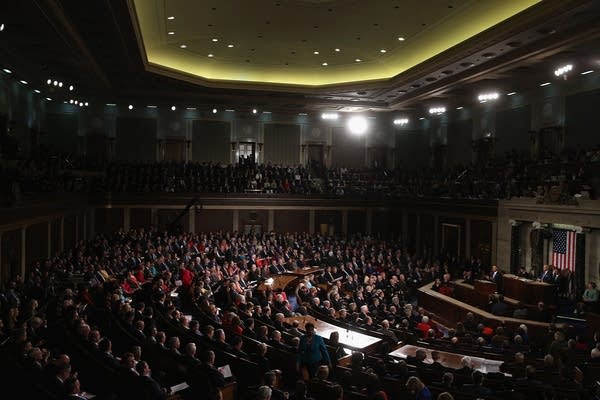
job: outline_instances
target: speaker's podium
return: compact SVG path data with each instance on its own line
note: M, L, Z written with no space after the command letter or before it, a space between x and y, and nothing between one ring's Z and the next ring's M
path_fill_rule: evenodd
M478 299L478 303L482 305L487 304L490 295L495 293L497 289L496 285L494 282L487 280L474 280L474 289L477 294Z

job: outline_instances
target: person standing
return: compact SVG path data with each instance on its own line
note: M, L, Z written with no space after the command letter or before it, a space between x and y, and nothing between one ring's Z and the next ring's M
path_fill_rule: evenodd
M496 284L496 292L500 294L504 294L503 281L503 276L501 272L496 265L493 265L492 268L490 276L490 280Z
M331 363L327 348L326 347L323 338L315 333L315 325L309 322L305 324L305 333L300 339L297 356L297 369L304 380L307 380L314 376L319 365L327 365L331 368Z

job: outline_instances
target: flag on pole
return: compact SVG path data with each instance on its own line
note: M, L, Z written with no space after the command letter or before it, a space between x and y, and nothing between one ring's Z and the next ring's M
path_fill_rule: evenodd
M570 271L575 271L576 247L576 233L573 231L561 229L553 229L553 239L552 260L552 264L559 269L566 269Z

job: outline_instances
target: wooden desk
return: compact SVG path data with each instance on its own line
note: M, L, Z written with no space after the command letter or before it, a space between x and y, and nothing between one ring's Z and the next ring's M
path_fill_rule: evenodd
M330 337L331 333L335 331L339 331L339 341L344 347L365 352L369 349L381 343L382 339L379 338L340 327L321 320L316 319L312 316L306 315L308 316L302 316L288 317L284 319L285 322L291 325L293 321L299 321L299 329L304 330L304 327L307 322L312 322L315 326L315 332L326 339Z
M530 305L535 304L539 301L543 301L547 305L555 304L555 289L554 285L543 282L522 278L511 274L504 274L504 281L505 295Z
M291 284L291 283L299 278L295 275L285 274L281 274L279 275L274 275L263 281L257 286L257 291L265 291L269 289L274 291L278 289L285 290L287 286Z
M500 317L466 303L431 290L433 283L429 283L418 289L417 293L419 305L424 307L426 310L442 316L450 321L463 321L467 313L471 312L482 322L488 326L494 328L503 323L512 331L516 331L520 324L526 324L528 328L530 336L541 336L547 332L549 324L531 320L518 319L509 317ZM565 328L567 324L557 324L557 327L561 327Z
M311 274L313 274L324 271L322 270L324 269L318 266L310 266L312 267L296 268L295 270L286 272L284 275L292 275L300 277L305 277Z
M428 349L411 345L406 345L388 354L391 356L398 358L405 359L409 356L414 357L418 349L424 349L427 353L427 357L424 362L427 364L432 364L431 351L437 351L440 355L439 361L443 366L454 369L458 369L462 368L461 359L465 356L460 354ZM497 360L493 360L477 357L469 356L471 359L473 364L473 368L483 373L494 372L500 372L500 365L504 362Z

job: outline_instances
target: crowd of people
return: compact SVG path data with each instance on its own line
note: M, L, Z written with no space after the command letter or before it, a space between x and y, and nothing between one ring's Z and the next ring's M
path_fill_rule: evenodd
M219 367L227 353L254 366L234 378L241 382L253 370L261 377L257 385L240 388L249 398L342 399L345 393L357 393L371 399L394 398L393 387L427 400L436 389L445 400L466 393L482 393L500 398L537 393L535 398L547 399L566 387L580 398L592 398L598 394L577 377L577 370L585 371L600 362L600 333L590 337L549 325L548 333L540 338L529 334L525 323L514 333L502 325L492 330L472 314L454 326L444 326L416 302L416 290L426 282L460 275L466 265L451 257L430 259L407 253L398 242L378 240L365 235L342 238L303 234L252 234L216 233L175 235L156 231L133 230L78 243L75 248L32 266L26 278L17 277L9 283L0 298L3 319L0 328L2 351L13 356L28 374L58 398L91 389L103 398L127 395L116 388L126 387L147 398L165 398L176 381L190 382L190 392L218 400L228 382ZM310 314L330 319L384 338L373 356L354 351L349 369L337 365L337 360L346 354L337 337L324 338L328 354L323 355L321 341L284 318ZM442 347L450 349L455 353L478 354L484 351L510 358L502 368L511 378L479 372L467 355L458 369L447 365L430 350ZM262 280L304 266L322 266L322 274L308 275L293 291L257 289ZM126 379L131 385L113 387L100 379L100 369L90 378L86 357L68 357L78 353L78 348L86 349L84 354ZM398 362L387 355L400 341L417 339L423 348L413 357ZM136 341L124 346L122 334L115 334L113 316ZM285 366L287 357L297 361L298 371L291 371ZM367 382L362 386L355 376L364 376ZM322 355L312 359L314 348ZM307 375L300 373L302 365L307 367ZM386 387L385 380L395 383Z
M561 157L546 157L535 160L523 154L512 152L482 164L474 164L442 170L431 168L402 168L390 169L381 167L357 169L339 167L333 168L318 168L300 165L288 166L247 162L231 164L190 162L186 163L164 162L97 162L83 158L72 159L59 155L22 160L3 164L6 188L20 193L41 192L87 192L168 193L249 193L370 197L385 198L404 198L504 199L515 197L535 197L542 201L558 194L560 198L552 200L568 202L574 197L595 198L600 158L600 148L595 148L585 151L567 152Z

